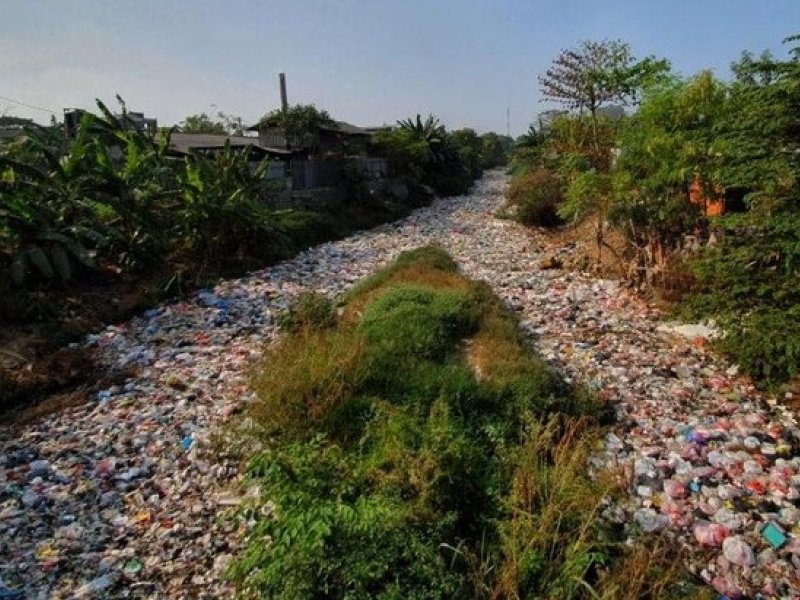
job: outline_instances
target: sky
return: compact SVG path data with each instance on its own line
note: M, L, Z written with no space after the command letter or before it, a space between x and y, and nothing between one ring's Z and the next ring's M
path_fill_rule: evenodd
M787 55L781 40L800 31L800 0L283 0L0 0L0 113L49 121L49 110L60 116L64 107L93 109L95 97L115 106L115 94L123 96L129 110L141 111L169 126L192 114L222 112L242 117L248 124L279 105L278 72L286 72L289 103L313 103L338 119L362 126L384 125L419 113L436 115L450 128L471 127L480 132L523 133L539 112L552 107L541 102L537 78L561 50L585 40L618 39L628 42L637 58L652 54L669 59L676 71L687 76L709 67L720 77L729 76L729 66L745 49Z

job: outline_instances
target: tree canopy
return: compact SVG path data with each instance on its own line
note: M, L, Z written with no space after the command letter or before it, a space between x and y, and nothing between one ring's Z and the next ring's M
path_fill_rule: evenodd
M618 40L600 41L585 41L575 48L564 50L558 55L546 72L538 78L544 98L561 104L569 110L588 111L594 116L599 107L607 103L626 104L635 100L643 86L670 70L668 61L650 56L638 61L632 54L629 45Z
M336 122L327 111L319 109L314 104L296 104L285 109L276 109L266 114L259 122L259 128L268 128L273 127L283 130L289 148L309 148L313 150L318 145L318 132L320 127L336 128Z
M228 115L221 111L217 113L216 120L204 112L198 114L187 116L179 125L180 131L184 133L188 133L230 135L243 135L243 123L241 117Z

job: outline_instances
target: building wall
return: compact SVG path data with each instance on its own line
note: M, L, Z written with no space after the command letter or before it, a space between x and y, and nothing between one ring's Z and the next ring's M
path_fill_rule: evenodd
M699 177L695 177L690 186L689 191L689 198L691 203L700 206L706 216L719 216L725 213L725 206L724 189L720 186L716 186L715 191L716 193L712 195L706 195Z
M276 128L267 128L259 131L259 135L258 137L260 145L273 148L287 148L287 141L282 129Z

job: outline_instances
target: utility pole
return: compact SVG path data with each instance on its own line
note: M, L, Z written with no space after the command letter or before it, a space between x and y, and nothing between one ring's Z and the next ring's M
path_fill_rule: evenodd
M507 107L506 113L507 127L507 136L510 137L510 107Z

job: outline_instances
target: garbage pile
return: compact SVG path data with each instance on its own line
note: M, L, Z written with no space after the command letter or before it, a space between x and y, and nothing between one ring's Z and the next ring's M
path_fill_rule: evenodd
M769 404L733 368L711 354L704 339L663 328L660 315L612 282L540 265L544 250L533 234L513 223L492 218L503 201L504 175L491 173L466 197L441 200L401 221L312 248L293 259L147 311L124 325L110 326L85 341L99 353L108 369L136 369L136 375L74 407L16 430L0 429L0 599L27 592L27 598L218 598L232 593L221 575L238 548L245 525L223 517L238 504L239 462L215 444L215 433L248 403L247 366L276 335L274 318L301 291L312 290L335 296L404 250L437 241L455 256L469 276L487 281L516 311L544 357L572 378L586 384L615 405L621 421L593 462L593 468L624 467L631 473L631 497L621 506L610 507L605 517L624 523L632 535L668 531L689 551L691 568L726 597L796 597L800 590L800 431L793 416L776 403Z

